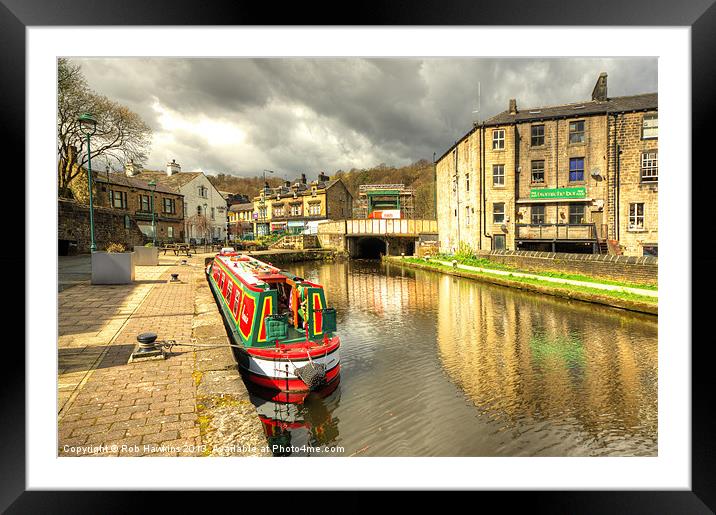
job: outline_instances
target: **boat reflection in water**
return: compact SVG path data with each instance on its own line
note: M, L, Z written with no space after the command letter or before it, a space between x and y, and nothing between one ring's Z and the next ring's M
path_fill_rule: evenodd
M255 406L270 448L274 456L329 454L331 452L323 452L325 447L330 447L336 440L339 434L338 427L338 418L332 415L340 400L339 379L313 392L292 393L265 389L247 382L250 399ZM302 449L304 446L314 451Z

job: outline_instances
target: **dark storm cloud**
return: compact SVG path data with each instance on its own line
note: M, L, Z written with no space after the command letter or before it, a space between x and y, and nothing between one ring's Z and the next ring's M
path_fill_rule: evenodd
M156 133L148 167L162 168L167 159L175 158L187 169L253 175L266 168L292 173L368 167L381 163L400 165L441 153L470 128L473 121L481 120L505 110L510 98L516 98L520 109L589 99L594 82L601 71L608 72L610 97L657 91L657 62L655 58L611 59L452 59L338 58L311 59L112 59L77 59L93 89L123 103L141 115Z

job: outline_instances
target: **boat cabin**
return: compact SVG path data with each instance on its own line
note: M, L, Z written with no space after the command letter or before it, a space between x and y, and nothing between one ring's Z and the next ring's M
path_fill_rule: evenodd
M272 347L282 344L321 340L336 330L335 309L327 308L324 292L321 286L248 256L232 252L227 252L216 256L211 265L210 278L221 298L223 310L235 327L231 328L242 344L248 347Z

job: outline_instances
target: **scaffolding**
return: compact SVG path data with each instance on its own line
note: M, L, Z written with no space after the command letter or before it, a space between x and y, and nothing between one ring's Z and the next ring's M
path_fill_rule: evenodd
M401 219L414 219L414 208L415 190L411 187L407 187L403 184L370 184L368 185L360 185L357 206L354 210L353 218L380 218L379 214L384 212L393 213L398 211ZM398 217L391 216L393 219Z

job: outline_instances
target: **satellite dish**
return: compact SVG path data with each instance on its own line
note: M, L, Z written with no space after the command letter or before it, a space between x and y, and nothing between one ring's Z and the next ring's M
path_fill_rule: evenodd
M595 168L591 170L591 175L595 177L599 177L601 176L601 172L599 168Z

